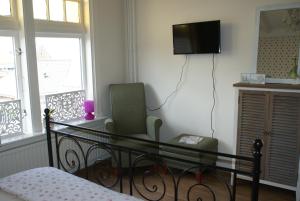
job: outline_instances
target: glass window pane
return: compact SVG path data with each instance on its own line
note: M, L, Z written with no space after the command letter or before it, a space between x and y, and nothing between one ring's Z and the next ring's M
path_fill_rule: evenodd
M33 4L34 16L35 19L40 19L47 20L47 11L46 0L33 0Z
M49 6L50 16L50 20L57 21L64 21L64 11L63 0L49 0Z
M70 1L66 1L66 21L68 22L79 23L79 4L78 2Z
M36 40L37 58L39 79L39 83L40 95L43 96L48 94L52 94L71 91L78 90L82 89L81 51L80 40L79 38L55 38L37 37ZM40 101L44 101L43 97Z
M0 0L0 15L3 16L11 16L11 11L10 0Z
M14 42L13 37L0 36L0 89L0 101L6 101L13 100L17 99L17 89L16 70L15 60L14 47Z

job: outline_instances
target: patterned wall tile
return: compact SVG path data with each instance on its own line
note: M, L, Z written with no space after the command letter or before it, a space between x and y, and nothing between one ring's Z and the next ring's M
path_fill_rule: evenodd
M300 36L286 36L282 37L262 37L259 39L259 43L257 63L257 73L261 73L273 78L288 78L288 74L294 64L294 58L297 57L298 59L299 52Z

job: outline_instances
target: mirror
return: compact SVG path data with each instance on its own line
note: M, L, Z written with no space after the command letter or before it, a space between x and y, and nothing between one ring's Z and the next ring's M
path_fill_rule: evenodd
M300 2L289 6L273 8L275 7L260 9L258 12L258 42L256 66L256 73L265 74L267 78L286 79L294 79L298 77L300 67L298 68L299 64L300 34Z

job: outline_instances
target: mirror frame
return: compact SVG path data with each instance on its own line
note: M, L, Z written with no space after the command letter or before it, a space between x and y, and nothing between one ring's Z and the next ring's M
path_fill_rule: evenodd
M254 56L253 69L256 74L257 72L257 64L259 41L259 37L260 17L260 13L263 11L268 11L284 9L299 8L300 8L300 2L296 2L296 3L287 3L281 4L269 5L258 7L256 10L256 20L255 37L254 44L255 42L254 49ZM295 81L295 79L289 79L271 78L266 78L266 83L294 83ZM298 74L300 74L300 52L299 50L298 63Z

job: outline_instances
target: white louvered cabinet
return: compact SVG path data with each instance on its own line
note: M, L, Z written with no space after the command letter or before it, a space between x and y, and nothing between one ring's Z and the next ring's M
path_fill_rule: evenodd
M265 180L290 186L297 186L298 169L299 149L300 113L300 93L294 93L264 91L240 90L239 95L238 131L237 142L237 154L249 156L251 152L253 140L256 138L261 138L264 142L262 161L262 171L261 178ZM247 170L252 167L248 164L242 163L238 161L237 164L240 169Z

